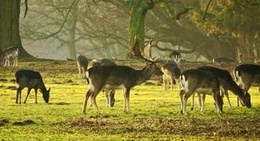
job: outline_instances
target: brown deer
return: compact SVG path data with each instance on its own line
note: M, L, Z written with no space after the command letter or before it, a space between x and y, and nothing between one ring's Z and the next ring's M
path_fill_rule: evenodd
M8 48L3 51L3 61L4 67L11 67L9 66L14 67L18 67L18 61L19 51L18 47L12 46Z
M77 64L79 73L79 77L81 78L85 78L85 72L87 71L88 61L87 57L86 57L82 55L78 55L77 58Z
M190 69L183 71L180 76L180 82L182 87L180 91L181 109L181 113L186 115L187 114L186 109L186 105L188 98L194 94L195 92L203 94L207 94L212 93L213 98L215 102L216 107L219 113L222 113L223 104L223 100L220 94L219 89L219 83L217 77L211 73L211 72L198 69ZM200 108L201 112L202 113L204 109L204 103L202 103L201 110Z
M252 85L253 86L260 87L260 65L252 64L242 64L238 66L234 69L234 74L235 80L237 83L243 90L246 96L248 93L248 91ZM238 106L239 105L239 101L237 101Z
M96 97L101 90L106 87L111 88L109 89L119 87L123 89L124 101L123 111L126 112L130 112L130 103L129 105L130 97L130 91L133 87L142 83L148 80L153 75L162 75L161 71L154 61L149 60L143 57L139 48L140 43L141 39L136 36L135 37L135 42L133 48L135 55L148 62L147 66L140 70L137 70L133 68L126 66L101 66L90 68L86 73L87 78L89 82L89 88L86 94L83 107L83 113L86 113L87 100L88 100L90 96L93 104L97 111L99 112L99 110L96 103Z
M181 72L178 66L175 61L168 61L161 66L161 70L163 73L163 82L164 88L166 91L170 84L171 91L172 89L173 91L173 86L174 84L178 84L179 86L179 77L181 73ZM179 87L180 89L180 86Z
M88 65L88 69L89 69L93 67L102 66L116 66L116 63L109 59L94 59L90 61ZM115 89L103 89L104 93L105 91L106 101L106 107L113 107L115 103ZM92 105L92 104L93 103L89 104Z
M19 70L15 73L16 81L19 86L17 90L16 101L17 104L21 104L21 94L22 90L26 87L28 88L27 95L24 101L24 105L25 104L30 93L31 89L35 89L35 103L37 103L37 91L39 88L42 94L43 94L43 98L46 103L50 102L49 101L49 99L50 89L47 90L45 86L41 76L39 72L34 71L30 70Z
M249 93L245 92L247 93L244 94L243 90L239 87L233 79L230 73L226 70L225 70L210 66L204 66L197 68L201 70L209 71L216 76L218 80L220 85L220 89L223 97L223 95L225 95L228 101L230 107L232 107L231 103L229 99L229 95L228 92L229 90L234 94L240 98L242 103L245 105L247 106L245 107L251 108L251 99ZM201 107L201 103L204 102L205 96L205 95L203 96L199 96L199 98L204 98L199 100L199 104ZM192 108L193 110L194 100L194 94L193 97Z
M112 88L122 87L124 94L124 104L123 108L124 112L130 112L129 98L130 94L130 90L135 86L144 82L149 79L153 74L157 74L161 73L160 69L156 66L156 64L151 63L141 70L136 70L130 67L126 66L102 66L94 67L89 69L86 74L87 78L89 81L89 90L87 91L84 103L83 109L83 113L86 113L86 109L87 101L88 100L90 96L93 104L97 111L99 112L99 110L96 103L96 97L99 92L104 88L107 87L111 89Z

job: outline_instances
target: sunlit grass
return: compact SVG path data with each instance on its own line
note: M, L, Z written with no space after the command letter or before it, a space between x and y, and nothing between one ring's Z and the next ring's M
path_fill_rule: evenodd
M175 85L174 90L164 90L163 86L158 81L150 80L148 82L133 88L131 92L130 101L131 113L127 114L123 112L123 102L122 90L118 89L116 92L116 100L115 107L109 109L105 105L105 96L101 92L97 97L97 103L101 112L99 115L93 107L87 106L87 114L83 116L82 111L83 102L87 89L86 80L79 78L75 62L68 62L46 61L42 62L23 62L19 68L27 68L37 70L41 72L47 88L51 88L50 104L45 104L40 93L38 96L38 104L34 104L34 89L27 101L27 104L15 104L16 86L14 82L14 74L16 70L9 69L0 75L5 81L1 81L0 86L0 139L3 140L243 140L247 139L256 140L260 137L260 119L259 115L260 109L260 97L258 88L251 88L250 91L253 106L251 109L236 106L236 98L230 91L230 97L233 107L228 106L226 98L224 98L224 113L220 115L217 113L213 104L213 98L209 95L206 97L205 110L204 114L200 114L196 100L194 111L190 110L191 99L189 99L187 110L189 115L185 116L180 114L180 102L177 88ZM27 89L22 90L22 100L24 100Z

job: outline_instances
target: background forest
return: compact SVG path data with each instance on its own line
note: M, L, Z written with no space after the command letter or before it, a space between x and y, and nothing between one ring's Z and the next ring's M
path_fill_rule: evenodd
M260 51L259 42L260 16L260 2L257 0L145 0L141 1L137 0L69 0L65 1L61 0L31 0L27 2L28 8L25 18L21 17L23 16L26 8L24 1L21 1L20 34L24 48L32 55L39 58L62 59L75 59L76 54L83 54L90 58L103 58L126 59L133 36L131 33L131 26L138 28L135 24L135 14L133 11L148 3L150 7L144 10L144 23L137 23L144 27L144 32L139 34L144 36L144 44L150 39L154 39L152 50L152 57L163 58L168 57L170 51L177 50L183 54L187 60L199 60L210 61L214 58L223 57L234 59L241 62L251 62L260 60L258 58Z

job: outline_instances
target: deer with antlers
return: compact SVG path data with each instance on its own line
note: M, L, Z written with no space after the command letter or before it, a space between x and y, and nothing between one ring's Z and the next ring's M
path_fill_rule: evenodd
M140 40L140 39L136 37L135 39L135 43L133 48L135 55L136 55L144 60L148 62L147 66L140 70L137 70L131 67L125 66L100 66L91 68L86 72L86 76L89 82L89 88L85 96L85 98L83 108L83 113L86 113L86 108L89 97L91 97L92 102L96 110L99 112L99 110L96 103L96 97L100 91L104 88L108 87L109 88L115 88L119 87L123 89L124 103L123 107L123 111L127 113L130 112L130 91L133 87L142 83L148 80L153 75L161 75L162 73L159 68L154 61L150 60L147 59L142 56L139 48Z

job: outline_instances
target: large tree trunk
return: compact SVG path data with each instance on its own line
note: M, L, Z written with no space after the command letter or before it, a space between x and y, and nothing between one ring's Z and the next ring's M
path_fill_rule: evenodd
M0 0L0 53L2 53L4 49L9 47L12 46L18 46L20 50L20 57L29 57L30 55L23 49L19 32L19 21L20 9L20 5L21 1L19 0Z
M153 8L154 7L154 3L153 0L132 0L131 3L130 15L129 30L129 40L128 44L129 48L129 53L128 57L130 57L133 53L133 51L134 37L137 36L141 39L140 48L141 51L145 50L144 49L144 38L145 32L144 34L145 26L145 17L148 10Z

